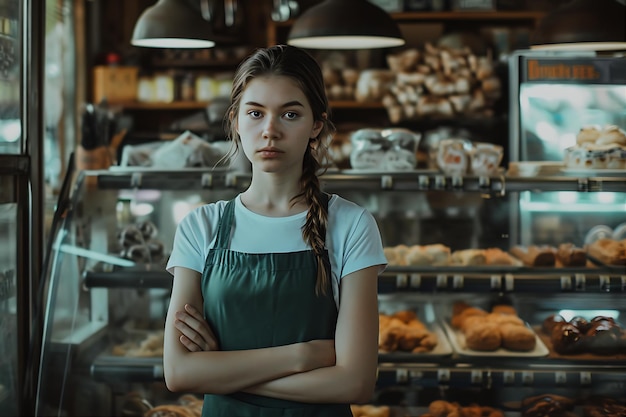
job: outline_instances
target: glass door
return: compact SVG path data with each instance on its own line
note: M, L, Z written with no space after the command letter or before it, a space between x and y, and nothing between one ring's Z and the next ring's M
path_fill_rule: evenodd
M37 299L43 246L42 179L42 91L41 58L43 50L42 31L45 3L35 0L0 0L0 417L33 415L36 389L36 374L41 334L37 317Z

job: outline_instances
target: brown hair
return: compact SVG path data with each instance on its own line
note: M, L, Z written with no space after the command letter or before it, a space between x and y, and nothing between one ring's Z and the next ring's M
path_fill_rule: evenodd
M258 49L240 64L235 74L231 94L231 104L227 112L226 129L235 146L234 151L238 149L239 136L236 130L236 121L243 92L250 81L256 77L268 75L287 76L296 81L305 95L312 109L314 121L322 121L323 126L318 136L311 139L303 158L303 167L300 183L301 192L292 198L292 204L304 200L309 207L305 224L302 229L303 239L309 243L317 257L318 270L315 290L317 294L325 294L330 282L330 268L327 268L324 244L328 213L323 201L323 195L318 177L324 170L325 161L329 161L328 144L336 128L329 119L330 111L321 68L315 59L303 49L286 45L277 45L272 47ZM315 141L317 146L311 146Z

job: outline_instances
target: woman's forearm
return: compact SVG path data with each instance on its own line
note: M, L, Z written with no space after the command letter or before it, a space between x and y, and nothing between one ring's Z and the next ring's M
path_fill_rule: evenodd
M273 380L245 389L245 392L288 400L315 403L362 403L370 400L374 392L376 378L375 374L362 376L352 370L339 366L330 366L332 367L319 368L308 372L300 373Z
M169 390L205 393L226 394L242 390L247 387L270 380L287 376L301 371L296 344L276 347L241 351L224 351L188 352L180 350L175 353L171 352L167 353L164 358L164 370L166 384Z

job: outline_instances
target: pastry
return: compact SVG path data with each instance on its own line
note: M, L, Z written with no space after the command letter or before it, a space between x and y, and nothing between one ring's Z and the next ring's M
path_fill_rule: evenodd
M123 248L127 248L136 245L144 243L143 233L134 225L128 225L122 229L118 237L119 243Z
M556 259L555 250L554 248L547 246L528 245L530 246L515 246L510 249L511 254L522 261L527 266L539 267L542 266L555 266Z
M599 135L599 136L595 142L598 145L603 145L616 144L622 146L626 146L626 132L621 129L615 125L606 125L602 130Z
M601 130L599 126L591 125L581 127L576 137L576 141L577 145L581 146L587 143L595 143L600 136Z
M515 351L530 351L534 349L536 345L536 337L533 331L524 325L508 324L504 324L499 327L502 340L502 347Z
M516 310L513 306L504 304L497 304L492 307L491 312L494 313L512 315L517 315L517 311Z
M485 322L483 323L478 323L466 329L464 333L466 346L470 349L480 351L493 351L499 348L502 342L501 335L497 324Z
M151 263L151 257L150 252L146 245L142 244L137 244L129 247L125 249L121 252L121 256L134 262L141 263Z
M587 261L587 255L585 250L581 248L577 247L571 243L562 243L557 247L556 254L556 258L559 263L563 266L568 267L585 266Z
M498 265L506 266L521 265L521 261L515 258L508 253L499 248L488 248L483 250L483 253L486 259L486 265L500 266Z
M586 246L587 252L590 256L607 265L626 265L626 245L619 241L609 238L602 238Z
M476 315L481 316L486 316L488 313L484 310L479 308L473 307L469 307L464 309L458 314L453 316L451 320L452 326L460 330L463 326L463 323L468 317Z
M453 252L451 258L452 263L456 265L469 266L477 266L486 264L487 259L483 251L479 249L467 249L463 250L458 250Z
M554 327L559 326L567 322L561 315L557 314L554 314L549 316L545 319L544 320L542 324L542 330L547 334L551 334Z
M577 415L570 412L574 407L575 401L567 397L553 394L544 394L541 395L524 398L521 403L522 413L522 417L564 417L575 416Z

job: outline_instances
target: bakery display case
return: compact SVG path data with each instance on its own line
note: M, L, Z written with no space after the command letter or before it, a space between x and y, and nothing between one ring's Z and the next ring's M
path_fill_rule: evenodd
M559 404L579 416L601 400L617 408L626 402L626 307L623 302L626 285L626 257L623 250L613 265L587 255L592 246L566 233L557 238L526 230L538 251L530 260L552 255L554 262L535 265L510 249L527 245L516 231L526 209L520 196L571 193L590 199L609 193L615 196L614 205L607 205L606 216L623 217L626 191L625 177L587 177L583 189L579 178L564 176L522 177L504 173L490 176L452 175L431 170L376 172L331 169L322 176L322 188L360 204L376 217L390 265L379 277L380 343L378 388L368 407L355 405L355 415L375 415L420 416L439 406L451 412L461 407L513 416L532 415L528 409ZM159 406L197 408L197 395L182 397L165 389L162 364L162 332L172 278L164 269L178 221L196 206L221 199L230 199L247 187L251 174L227 169L189 169L174 171L130 168L80 172L67 198L49 257L44 342L38 397L38 415L157 415ZM551 209L552 218L568 223L570 210ZM578 254L576 247L583 251L584 264L568 263ZM579 223L593 229L596 217ZM594 247L599 253L608 250L603 246Z

